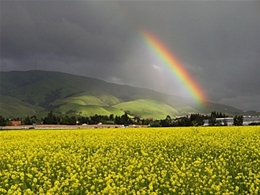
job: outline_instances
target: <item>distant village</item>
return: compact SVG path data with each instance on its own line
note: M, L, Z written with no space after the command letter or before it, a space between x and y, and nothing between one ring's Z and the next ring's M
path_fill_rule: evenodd
M139 117L135 116L133 117L126 113L121 116L115 116L112 114L109 116L100 115L96 115L88 117L80 116L79 117L73 116L59 116L50 111L46 117L39 119L35 116L28 116L24 118L16 118L12 119L6 118L0 115L0 129L32 129L39 128L44 129L51 128L49 129L62 128L75 128L76 125L78 129L79 128L105 128L138 127L171 127L194 126L231 126L254 125L260 125L260 116L249 116L237 115L233 117L228 116L223 113L214 111L209 114L205 115L201 114L191 114L174 118L171 118L168 114L165 119L156 120L151 118L147 119L143 119Z

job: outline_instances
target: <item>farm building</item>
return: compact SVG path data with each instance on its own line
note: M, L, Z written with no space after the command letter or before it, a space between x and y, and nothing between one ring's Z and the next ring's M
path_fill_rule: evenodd
M12 120L11 122L12 126L17 126L21 125L21 121Z
M226 124L228 126L233 125L233 123L234 119L230 117L226 117L224 118L216 118L216 124L220 125L224 125ZM248 125L252 123L260 123L260 117L254 117L244 116L243 119L243 125ZM209 120L207 119L205 120L204 121L204 126L208 126L209 124Z

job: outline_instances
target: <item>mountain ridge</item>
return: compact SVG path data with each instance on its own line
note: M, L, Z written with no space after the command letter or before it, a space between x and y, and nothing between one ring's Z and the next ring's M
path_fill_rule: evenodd
M195 104L182 97L166 94L152 90L125 85L121 85L104 81L99 79L81 76L58 72L48 71L32 70L30 71L22 71L0 72L0 103L1 115L5 115L19 117L23 117L29 115L43 116L51 110L55 113L63 115L80 115L89 116L94 114L107 115L112 114L117 115L121 115L126 111L131 115L146 118L162 119L169 115L173 117L184 115L191 113L202 113L206 114L215 111L222 112L231 115L241 114L242 110L226 105L209 102L207 107Z

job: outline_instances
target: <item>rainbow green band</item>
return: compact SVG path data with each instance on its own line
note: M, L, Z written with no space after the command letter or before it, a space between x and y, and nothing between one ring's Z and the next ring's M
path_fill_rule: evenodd
M172 52L154 35L146 30L141 30L141 33L145 40L149 46L160 58L165 64L183 84L183 85L188 91L191 95L193 99L195 99L197 103L201 104L205 104L206 98L206 97L203 91L197 83L189 73L183 66L182 64Z

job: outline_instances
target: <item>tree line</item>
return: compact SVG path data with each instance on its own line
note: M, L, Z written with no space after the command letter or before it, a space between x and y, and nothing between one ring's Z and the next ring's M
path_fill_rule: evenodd
M153 126L166 127L188 126L203 126L205 123L205 121L208 121L208 126L227 126L228 124L228 122L226 118L228 117L226 114L219 112L214 111L209 114L211 115L196 114L192 114L180 117L175 118L171 118L168 114L165 119L156 121L152 124ZM231 124L235 126L239 126L243 125L243 116L241 115L235 115L233 119L233 124ZM221 120L218 119L223 119Z
M175 118L171 118L168 114L165 119L158 120L148 119L143 119L137 116L131 117L130 118L126 111L122 116L115 116L111 113L109 116L103 115L97 115L86 117L82 116L78 116L56 115L51 111L43 118L38 118L34 115L35 116L28 116L24 118L17 118L12 120L20 120L22 125L44 124L65 125L69 125L96 124L100 123L105 124L132 125L134 124L141 125L149 125L153 127L166 127L189 126L203 126L206 120L209 121L207 125L212 126L224 126L228 125L226 118L228 116L223 113L214 111L207 115L199 114L192 114ZM233 125L238 126L243 125L243 115L236 115L233 119ZM6 126L11 125L10 119L5 118L0 115L0 126ZM221 118L224 120L217 120Z
M87 117L81 116L79 116L57 115L51 111L46 116L42 118L38 118L34 115L35 116L27 116L24 118L15 118L11 119L5 118L4 117L0 115L0 126L7 126L12 125L11 121L21 121L21 125L53 124L54 125L69 125L96 124L100 123L105 124L109 124L128 125L134 124L147 125L149 124L154 120L150 119L140 119L142 118L136 116L134 117L129 117L129 115L125 112L123 115L119 116L115 116L112 114L108 115L110 116L102 115L97 115Z

